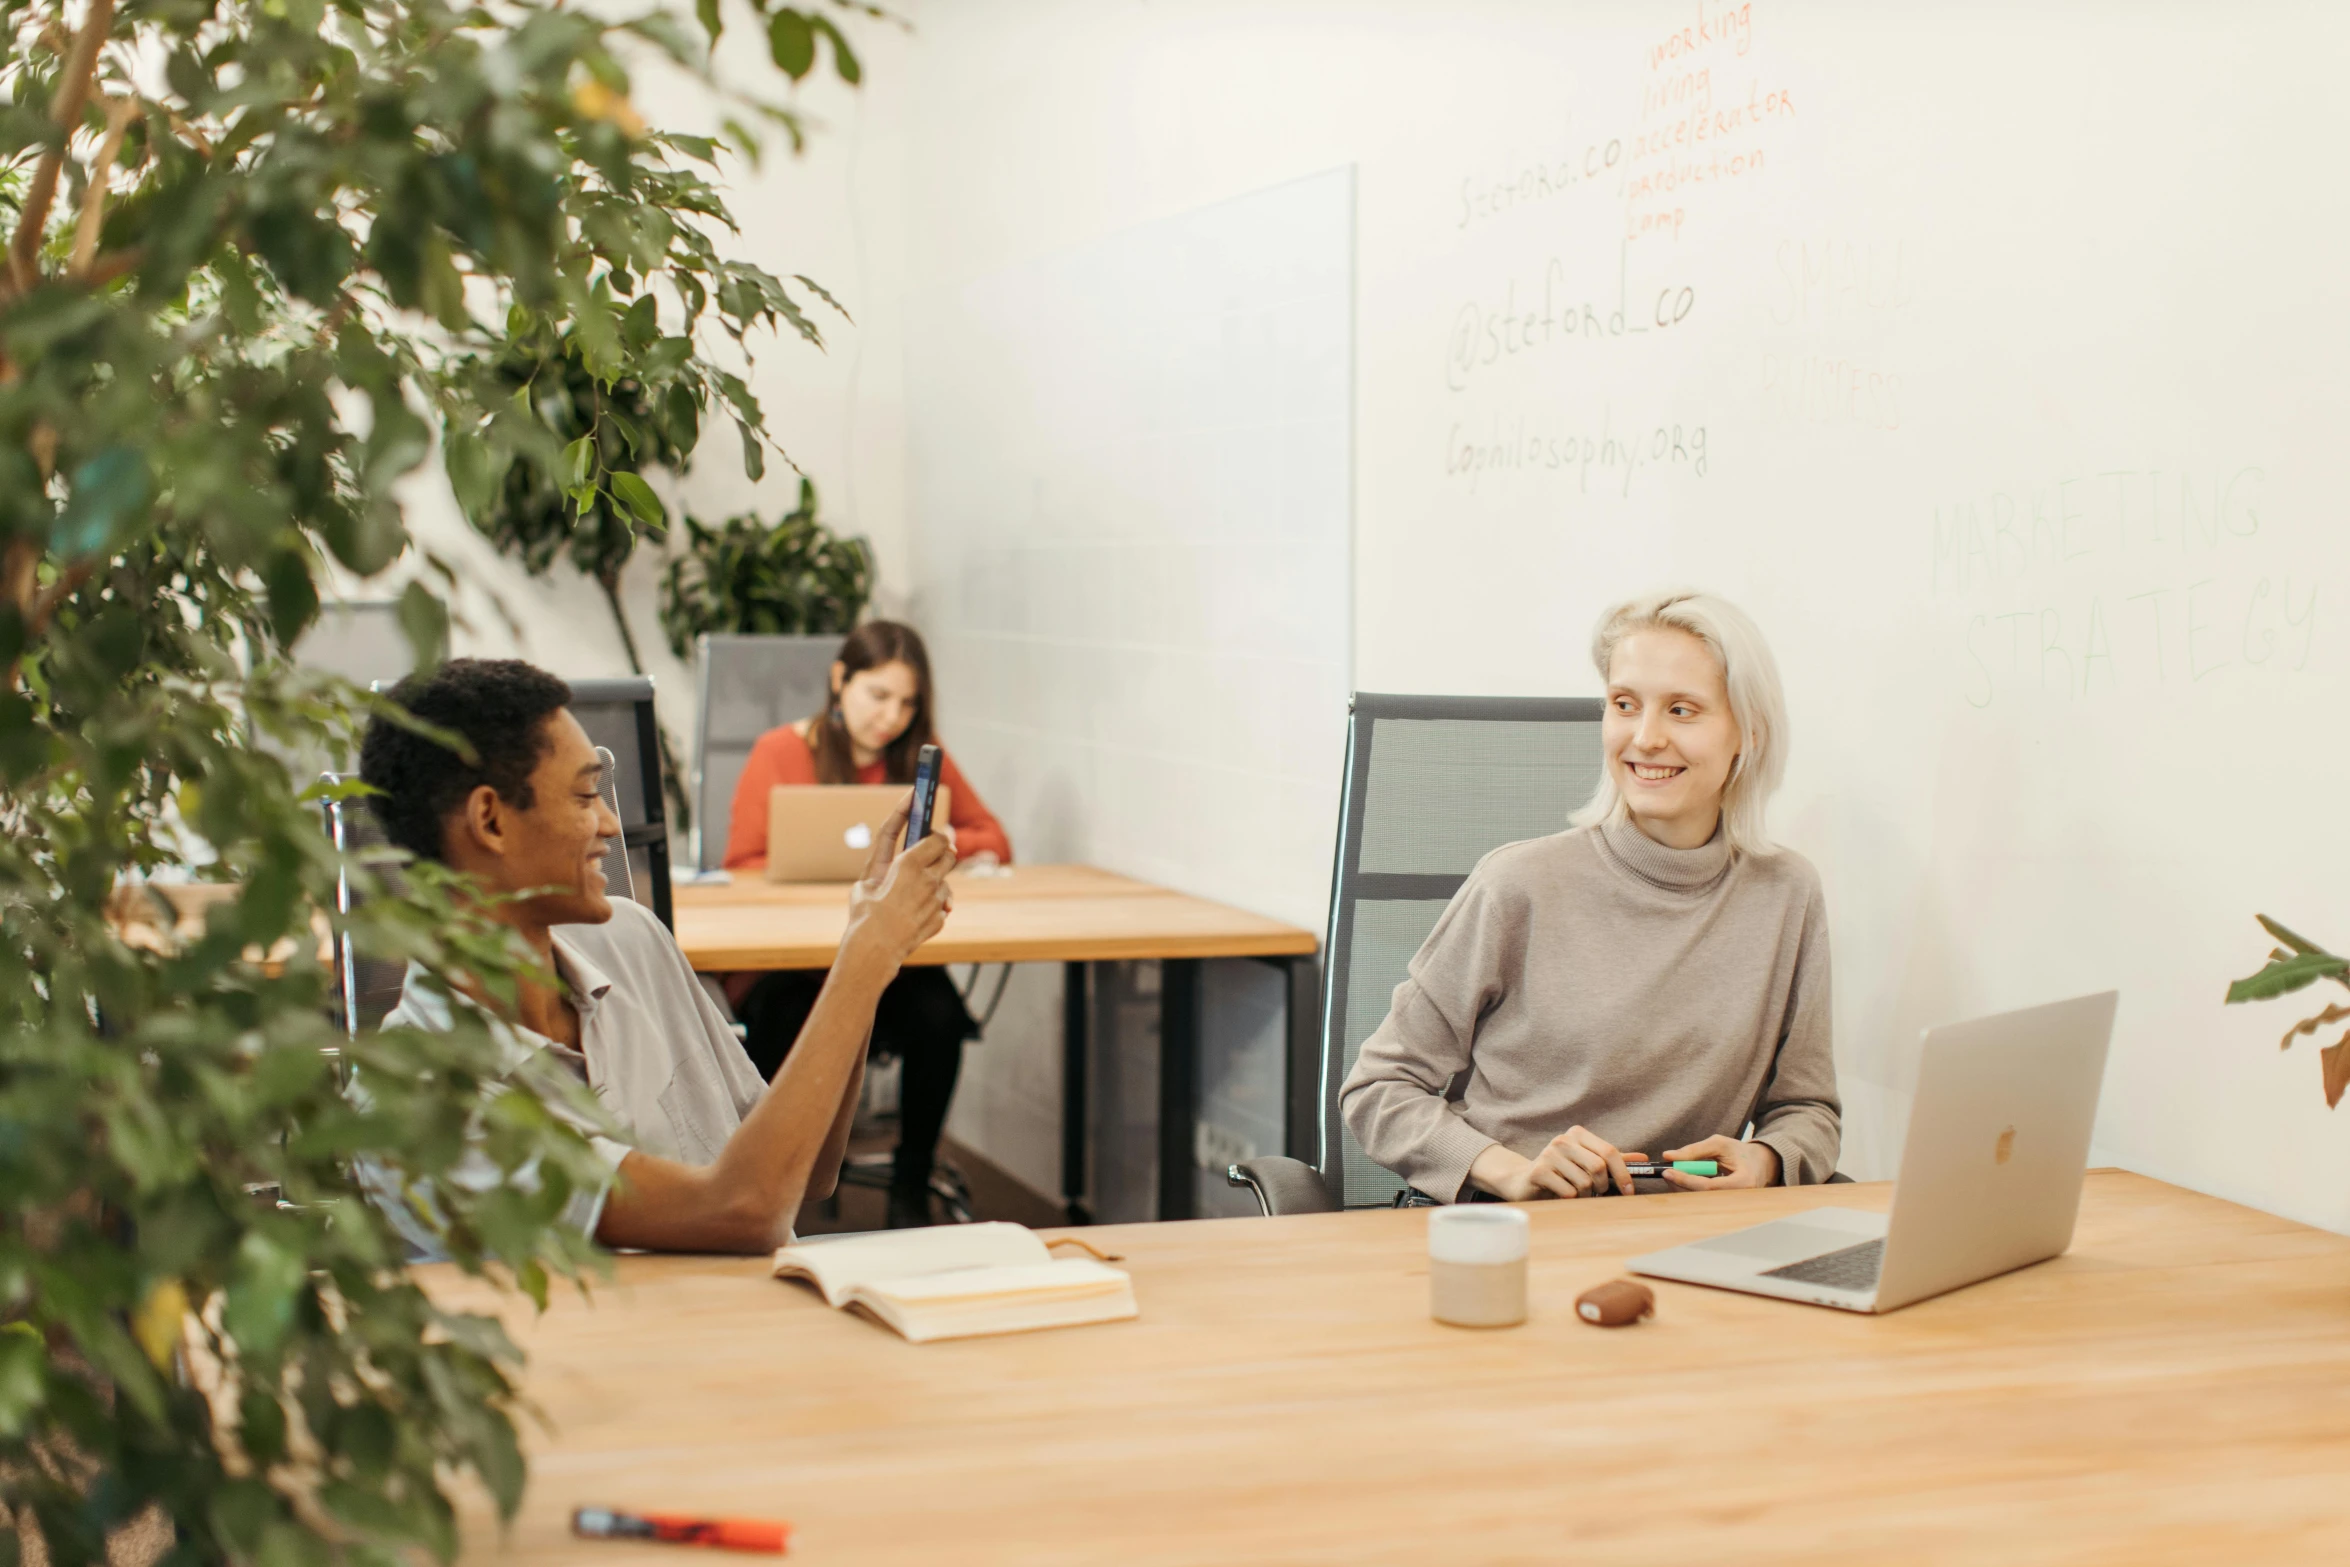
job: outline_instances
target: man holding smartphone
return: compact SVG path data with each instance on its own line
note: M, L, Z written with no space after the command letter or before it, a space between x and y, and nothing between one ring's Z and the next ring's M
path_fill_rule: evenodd
M569 708L570 688L557 677L520 661L457 660L395 686L390 697L429 724L465 737L475 759L377 717L362 742L361 774L393 844L472 875L500 899L489 906L559 979L559 985L526 984L510 1019L523 1043L547 1050L583 1080L629 1132L627 1140L592 1139L613 1166L614 1181L579 1204L573 1218L603 1244L673 1251L764 1252L788 1241L802 1201L832 1193L855 1111L876 1003L909 955L944 926L954 851L936 834L894 849L909 811L894 815L849 897L851 911L838 956L782 1070L765 1083L670 934L646 908L606 895L603 865L622 828L602 798L602 762ZM448 1027L452 1003L413 971L387 1026ZM486 1007L475 991L454 1003Z

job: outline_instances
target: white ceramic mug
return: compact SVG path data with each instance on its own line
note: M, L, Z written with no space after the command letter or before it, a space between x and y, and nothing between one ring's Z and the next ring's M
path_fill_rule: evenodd
M1432 1316L1439 1322L1468 1327L1503 1327L1524 1322L1528 1310L1526 1281L1530 1226L1523 1210L1495 1204L1462 1204L1430 1209L1428 1224Z

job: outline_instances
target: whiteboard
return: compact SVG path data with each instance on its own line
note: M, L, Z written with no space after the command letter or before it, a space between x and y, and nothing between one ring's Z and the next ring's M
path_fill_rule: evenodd
M2350 1229L2350 1117L2324 1111L2314 1044L2277 1051L2291 1003L2222 1010L2224 984L2264 958L2253 911L2350 945L2342 808L2350 776L2350 532L2343 515L2345 185L2326 150L2350 19L2340 8L1719 6L1583 5L1522 51L1491 51L1477 94L1412 148L1366 162L1360 247L1355 684L1390 691L1593 694L1586 638L1603 604L1653 585L1702 584L1747 606L1776 647L1792 704L1793 745L1775 828L1821 869L1829 899L1849 1172L1894 1173L1924 1026L2112 985L2123 998L2096 1141L2098 1157L2314 1222Z

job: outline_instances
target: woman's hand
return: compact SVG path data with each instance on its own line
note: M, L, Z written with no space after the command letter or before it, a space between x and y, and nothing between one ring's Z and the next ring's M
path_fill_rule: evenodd
M902 803L891 815L876 840L863 877L851 889L849 918L841 949L843 957L861 957L884 964L894 973L914 951L941 930L951 906L951 893L946 877L956 863L952 848L942 836L933 835L900 853L892 854L906 823L909 808Z
M1553 1139L1531 1161L1497 1144L1486 1149L1471 1166L1471 1182L1509 1202L1551 1197L1571 1198L1604 1194L1611 1185L1628 1196L1634 1189L1627 1162L1648 1162L1646 1153L1622 1151L1579 1125Z
M1692 1145L1667 1151L1663 1157L1666 1161L1715 1160L1723 1173L1715 1177L1699 1177L1675 1170L1664 1171L1663 1178L1681 1189L1692 1190L1773 1186L1779 1183L1782 1165L1774 1148L1759 1142L1744 1142L1718 1134Z

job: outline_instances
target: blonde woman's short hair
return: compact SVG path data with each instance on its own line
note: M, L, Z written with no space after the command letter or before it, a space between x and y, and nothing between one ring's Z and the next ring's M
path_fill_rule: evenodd
M1616 605L1601 616L1593 634L1592 657L1603 682L1608 678L1613 654L1625 637L1644 630L1673 628L1704 643L1722 669L1733 718L1740 730L1740 750L1723 793L1721 830L1734 852L1766 857L1778 852L1765 827L1765 810L1783 775L1788 736L1782 685L1773 656L1757 625L1741 609L1717 596L1692 590L1643 595ZM1607 825L1629 820L1629 810L1611 770L1603 767L1599 786L1590 802L1570 816L1575 826Z

